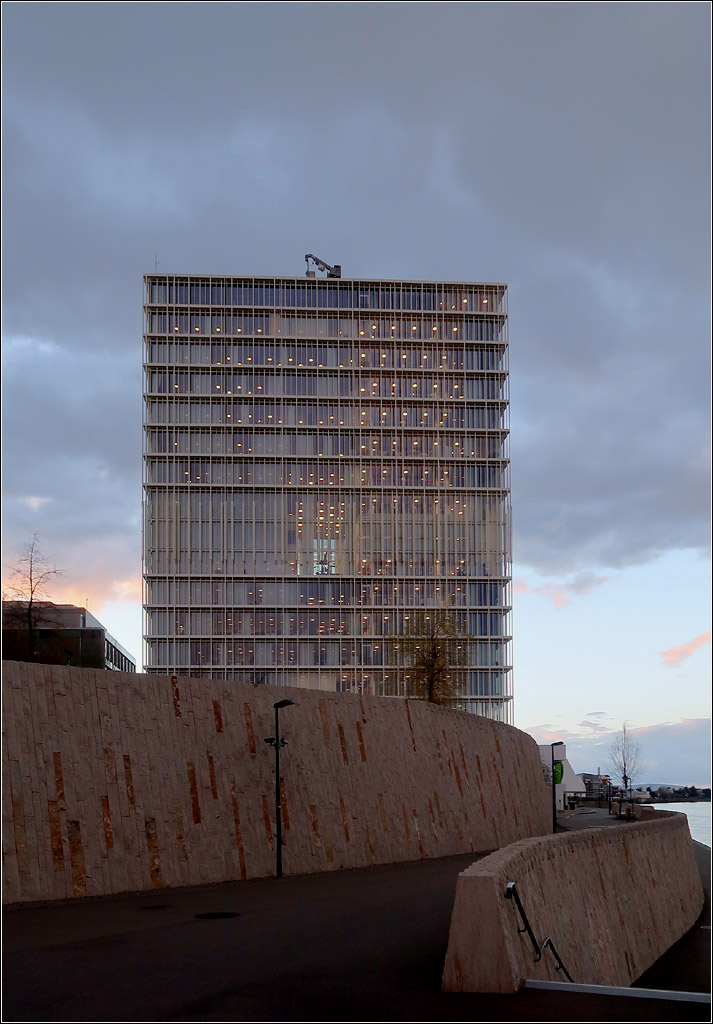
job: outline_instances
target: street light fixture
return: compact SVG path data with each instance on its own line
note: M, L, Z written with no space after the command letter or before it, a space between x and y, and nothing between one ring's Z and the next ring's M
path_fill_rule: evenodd
M273 704L275 712L275 733L274 737L265 738L265 742L274 747L276 756L275 767L275 805L276 827L276 878L283 878L282 863L282 834L280 780L280 749L288 742L279 736L279 709L296 704L292 699L284 699Z
M557 828L556 815L556 787L555 770L554 747L561 745L565 745L563 741L556 741L550 744L551 748L552 802L552 812L553 834L556 833Z

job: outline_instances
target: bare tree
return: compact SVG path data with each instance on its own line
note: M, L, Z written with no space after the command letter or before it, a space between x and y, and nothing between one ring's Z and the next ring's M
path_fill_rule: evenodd
M468 634L460 626L457 614L449 609L430 609L422 612L411 613L407 627L395 643L400 663L403 667L406 690L406 696L449 707L462 695L465 672L468 662Z
M39 535L35 533L15 562L9 569L9 575L3 594L3 625L18 628L26 628L28 633L29 661L35 661L37 653L37 631L40 625L54 625L52 615L48 613L48 597L47 588L53 579L63 575L63 570L55 568L41 549Z
M609 760L616 778L621 779L625 791L630 795L635 780L641 776L645 768L640 746L638 742L627 729L626 724L623 724L622 729L616 733L609 747Z

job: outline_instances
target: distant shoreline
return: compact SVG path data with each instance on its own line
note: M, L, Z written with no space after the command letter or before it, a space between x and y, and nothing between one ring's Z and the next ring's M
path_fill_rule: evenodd
M675 797L677 798L665 799L649 799L642 803L649 804L685 803L711 803L711 798L683 797Z

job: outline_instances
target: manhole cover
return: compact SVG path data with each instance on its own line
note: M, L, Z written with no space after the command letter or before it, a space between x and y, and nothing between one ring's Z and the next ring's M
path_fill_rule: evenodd
M208 912L195 915L196 919L210 920L232 918L239 916L236 912L223 912L219 911L217 912Z

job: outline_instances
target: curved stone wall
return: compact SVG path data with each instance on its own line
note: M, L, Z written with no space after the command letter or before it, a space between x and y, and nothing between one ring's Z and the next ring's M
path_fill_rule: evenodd
M281 732L289 741L281 756L284 873L295 874L492 850L549 830L551 810L535 740L513 727L419 702L297 689L4 662L3 717L4 902L76 897L269 876L275 871L274 752L263 740L274 733L274 702L290 696L298 705L281 711Z
M536 963L532 944L525 932L514 900L504 898L507 883L514 882L538 945L550 937L574 983L628 987L694 924L703 906L703 890L685 815L656 811L656 819L522 840L483 859L459 875L443 980L445 991L478 992L514 992L527 980L566 981L548 947Z

